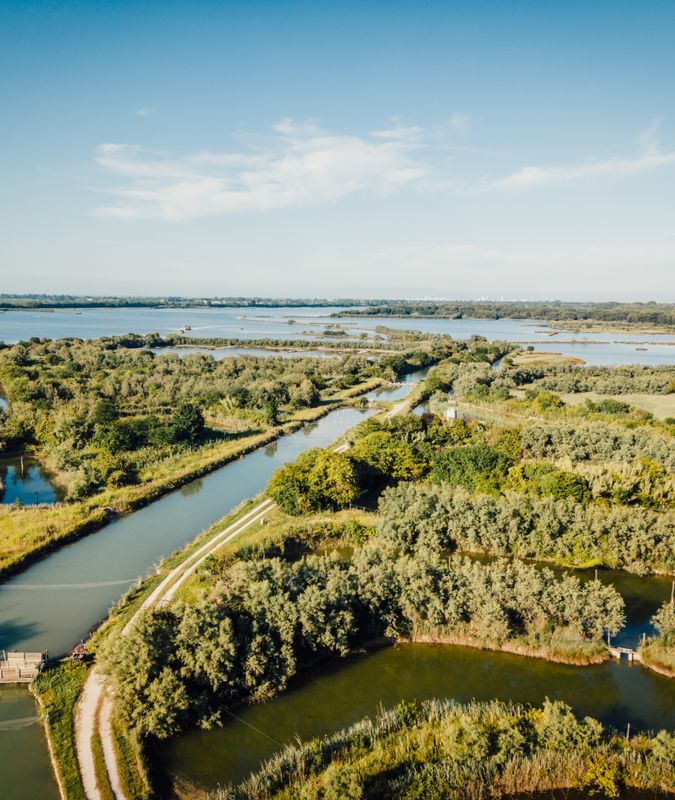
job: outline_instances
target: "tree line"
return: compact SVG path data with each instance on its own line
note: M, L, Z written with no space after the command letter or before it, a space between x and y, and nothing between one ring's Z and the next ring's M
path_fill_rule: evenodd
M602 565L642 574L653 572L675 573L675 519L672 513L665 514L638 507L616 506L608 508L592 504L583 505L572 498L539 497L511 491L502 495L470 494L466 489L445 484L403 483L384 491L378 505L378 535L388 543L407 553L429 548L439 551L479 552L499 556L550 560L574 566Z
M423 301L411 302L406 301L395 303L374 305L362 310L352 310L344 313L354 316L433 317L455 319L534 319L560 321L569 321L573 320L647 324L670 326L675 325L675 304L665 303L621 303L617 302L595 303L508 301L504 302L484 301L477 302L463 301L433 302Z
M322 658L343 656L360 645L381 638L450 637L454 641L498 648L510 643L553 657L584 662L601 654L603 631L614 633L623 625L623 602L617 591L594 580L583 584L573 577L556 578L550 570L505 561L483 564L460 557L447 559L436 552L418 550L413 558L377 543L358 546L349 562L327 556L307 555L296 561L268 558L232 562L208 596L192 604L144 614L126 637L110 637L99 653L99 663L113 683L117 710L124 722L142 736L167 737L189 724L211 725L221 720L223 708L249 700L264 699L285 688L293 675Z

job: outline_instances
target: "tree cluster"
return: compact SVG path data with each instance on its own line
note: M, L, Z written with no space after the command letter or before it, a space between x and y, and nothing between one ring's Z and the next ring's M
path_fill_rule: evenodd
M315 554L290 562L274 558L234 562L223 576L216 593L193 604L143 615L127 637L110 639L100 655L100 663L113 681L118 709L126 723L143 735L168 737L188 723L208 724L218 720L223 707L247 700L265 698L286 687L291 677L320 658L345 655L356 646L378 637L454 636L492 647L515 640L536 648L557 646L584 652L598 645L605 629L616 632L623 623L623 602L615 590L594 580L583 584L571 576L556 579L550 570L504 561L484 565L464 558L446 559L431 551L418 551L413 558L376 543L357 548L350 562Z
M479 552L493 555L550 560L576 566L596 564L643 574L654 571L675 573L675 515L671 512L656 512L638 507L614 506L610 508L576 502L574 498L558 499L508 491L504 495L469 494L466 490L446 485L412 484L399 485L385 491L380 499L378 533L386 542L408 553L430 548L439 551Z

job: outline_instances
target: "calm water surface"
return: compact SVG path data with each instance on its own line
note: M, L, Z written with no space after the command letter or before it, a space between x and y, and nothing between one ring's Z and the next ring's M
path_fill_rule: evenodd
M345 659L316 670L296 681L292 688L270 702L236 709L236 717L220 728L209 731L194 730L159 746L153 759L168 780L186 781L203 789L242 780L281 747L298 736L305 739L336 731L367 715L376 714L379 706L390 707L402 700L419 700L446 696L462 702L499 698L520 703L540 704L546 697L563 700L572 705L578 714L592 716L623 730L629 720L633 729L675 728L675 693L671 682L638 666L631 667L614 662L592 667L580 668L506 654L449 646L400 645Z
M18 500L22 505L51 504L61 498L61 493L53 486L47 473L38 462L27 456L16 456L12 457L0 458L0 504L12 504Z
M37 716L36 706L32 697L25 688L3 687L0 691L0 794L4 800L25 800L31 798L42 800L58 800L59 794L52 773L43 732Z
M190 335L200 337L222 337L249 340L272 338L293 340L314 339L330 324L338 324L352 335L364 333L371 338L377 326L445 334L461 339L477 334L491 340L498 339L521 342L544 342L535 346L537 350L568 353L582 358L589 364L641 363L646 364L675 363L675 334L577 333L562 331L552 337L546 322L534 320L501 320L380 318L376 317L353 318L347 317L329 318L330 313L345 310L338 307L319 309L300 306L296 308L260 309L225 308L219 309L88 309L47 312L10 311L0 313L0 340L14 342L36 336L55 338L70 336L88 338L135 333L157 332L163 335L178 332L185 324L191 327ZM647 350L635 350L646 342ZM671 342L671 347L658 343Z

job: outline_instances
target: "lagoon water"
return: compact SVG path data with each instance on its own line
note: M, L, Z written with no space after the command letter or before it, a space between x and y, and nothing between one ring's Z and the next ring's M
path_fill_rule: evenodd
M237 708L223 727L209 731L193 730L156 747L153 760L163 772L166 782L188 783L203 791L243 779L287 743L331 733L377 712L379 707L391 707L402 701L449 698L461 701L500 699L521 703L541 704L545 698L560 699L572 705L577 713L595 717L624 731L630 720L632 729L675 728L675 696L671 682L640 667L614 663L582 668L507 654L462 647L413 644L391 647L337 660L299 677L288 690L269 702Z
M163 335L179 332L182 327L189 325L192 329L186 334L195 337L221 337L252 341L268 338L321 341L317 336L332 324L337 324L351 335L366 334L370 339L378 326L450 335L464 340L476 334L495 339L534 344L537 350L570 354L597 365L629 363L654 364L675 363L675 334L593 333L554 332L545 321L523 320L424 319L376 317L329 317L345 309L340 307L256 308L222 308L198 309L109 308L97 309L69 309L54 311L0 311L0 340L10 343L35 337L59 338L69 336L88 338L136 333L158 332Z
M464 700L496 697L523 702L541 702L545 696L561 698L608 723L623 727L629 720L635 728L675 727L675 694L668 680L638 666L614 663L580 669L511 655L458 648L414 645L383 650L329 664L299 678L292 689L271 702L236 710L236 716L222 729L210 732L192 731L164 745L156 755L168 779L186 779L203 788L244 777L277 749L277 742L327 733L399 700L443 696ZM177 549L245 499L262 490L273 471L311 446L325 446L364 417L362 411L342 409L290 436L242 458L79 541L66 546L0 586L0 647L33 650L48 648L53 656L67 651L95 624L138 575L146 575L160 558ZM307 339L324 329L330 309L223 309L213 310L96 309L73 313L0 312L0 340L11 341L38 336L79 336L85 338L135 331L169 333L189 323L195 336L225 336L249 341L262 338ZM35 716L35 707L26 690L0 689L0 773L3 777L3 798L56 797L41 731L35 720L7 729L1 720ZM575 344L552 340L536 348L580 354L589 363L674 363L675 349L656 342L675 341L675 336L594 334L582 337L563 332L557 336ZM540 322L499 320L421 320L369 318L343 321L350 330L366 329L371 336L376 325L446 333L464 339L476 332L489 338L528 342L542 338ZM618 643L632 645L648 626L649 617L668 592L667 581L604 573L601 578L615 583L627 602L629 619ZM407 385L378 391L377 397L394 401L407 394L417 376L410 375ZM641 341L648 341L647 350L634 350ZM17 701L27 713L10 709Z

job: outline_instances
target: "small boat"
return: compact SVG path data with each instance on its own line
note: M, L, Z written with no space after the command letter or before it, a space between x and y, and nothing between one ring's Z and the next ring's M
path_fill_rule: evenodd
M183 334L188 332L192 330L190 325L185 325L180 329L180 333Z

